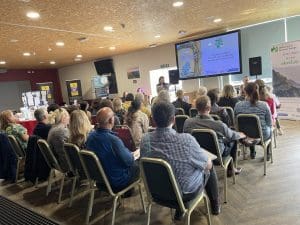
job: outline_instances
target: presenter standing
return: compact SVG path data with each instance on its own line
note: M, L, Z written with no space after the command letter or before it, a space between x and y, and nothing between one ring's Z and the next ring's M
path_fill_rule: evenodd
M169 85L167 82L166 84L163 76L160 76L159 78L159 82L156 86L156 90L158 95L160 91L164 90L169 91Z

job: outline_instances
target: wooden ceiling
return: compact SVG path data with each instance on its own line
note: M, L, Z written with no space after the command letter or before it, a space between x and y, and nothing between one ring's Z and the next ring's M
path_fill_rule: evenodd
M0 67L19 69L24 68L58 68L74 64L146 48L153 44L161 45L167 43L178 42L188 38L215 33L238 27L284 17L300 14L300 0L182 0L184 3L182 7L176 8L172 6L174 0L4 0L0 4L0 61L6 61L6 65L0 65ZM36 20L30 19L25 16L28 11L35 11L40 14L40 18ZM105 32L103 27L108 25L112 26L115 32ZM78 53L83 56L80 62L73 61ZM56 46L56 41L63 41L65 45L61 47ZM217 18L221 18L223 22L217 23L212 21ZM24 51L33 54L28 57L23 56ZM178 35L180 30L186 31L185 35ZM53 60L57 63L53 66L48 63ZM115 50L109 50L113 45ZM160 34L160 38L154 37ZM84 42L79 40L85 38Z

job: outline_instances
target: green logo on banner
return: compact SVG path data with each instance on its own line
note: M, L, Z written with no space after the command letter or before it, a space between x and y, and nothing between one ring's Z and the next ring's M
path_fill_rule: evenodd
M222 38L219 38L215 40L215 45L217 48L221 48L224 44Z
M272 54L273 53L277 53L278 51L278 46L273 46L271 49Z

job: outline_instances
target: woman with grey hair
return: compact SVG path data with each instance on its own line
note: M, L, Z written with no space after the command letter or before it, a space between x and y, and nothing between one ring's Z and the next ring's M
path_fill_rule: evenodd
M38 122L33 131L33 134L38 136L42 138L43 139L47 140L48 134L51 128L51 126L48 122L48 113L44 108L40 108L36 110L35 110L34 114L35 118L37 121Z

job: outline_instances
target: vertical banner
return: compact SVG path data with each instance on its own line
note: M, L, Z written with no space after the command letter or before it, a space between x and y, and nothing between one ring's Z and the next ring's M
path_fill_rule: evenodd
M82 100L82 94L81 85L81 81L77 79L73 79L75 80L68 80L66 81L67 89L68 93L69 101L70 104L74 103L75 100Z
M281 118L292 119L300 120L300 56L300 39L299 41L287 42L272 46L271 51L272 66L273 78L273 91L276 96L278 96L281 103L281 107L279 110L279 115Z
M41 100L43 101L47 101L49 105L50 104L51 104L55 102L54 99L54 89L53 82L46 82L42 83L36 83L36 84L41 92Z

